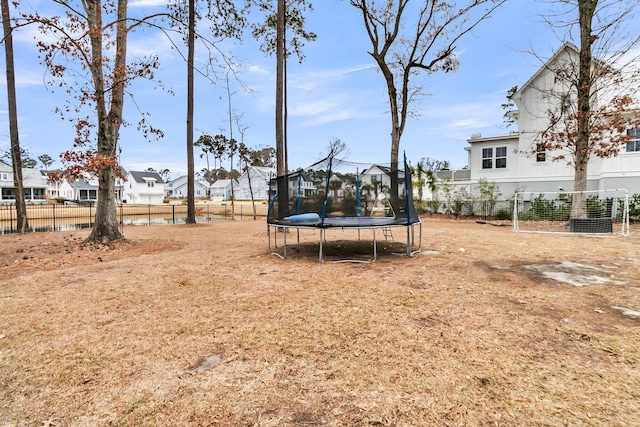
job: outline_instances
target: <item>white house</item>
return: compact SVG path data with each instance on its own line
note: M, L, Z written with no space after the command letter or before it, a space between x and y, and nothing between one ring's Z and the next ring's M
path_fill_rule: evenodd
M97 177L91 174L85 173L83 178L78 179L72 182L65 178L59 181L48 183L50 193L49 197L58 197L70 200L82 202L96 202L98 199L98 192L99 186ZM115 201L120 203L123 199L123 194L124 184L122 178L116 176L115 183ZM122 176L126 175L126 171L121 169Z
M37 169L29 168L22 168L23 187L25 198L25 203L46 203L47 177L45 173ZM16 189L14 185L14 176L12 166L0 160L0 190L1 192L0 203L7 204L15 204L15 199Z
M231 187L233 183L233 192L236 199L238 198L239 184L235 180L227 179L219 179L210 186L210 200L215 201L230 200L232 191Z
M374 164L360 174L360 188L367 188L366 185L371 186L372 190L369 192L372 194L379 192L388 192L391 185L391 171L389 167ZM403 170L399 170L398 175L399 182L398 185L400 191L398 195L403 196L405 187L404 182L405 175Z
M549 124L548 111L566 109L566 103L575 103L575 94L556 79L553 70L564 64L578 61L579 49L570 43L566 43L512 96L518 110L511 113L517 124L517 130L508 134L485 137L474 133L468 141L469 146L465 148L468 154L468 169L457 171L440 171L436 174L439 180L450 180L452 184L473 193L481 178L498 185L502 199L509 199L516 192L550 192L559 190L572 191L574 182L574 168L565 161L551 161L560 152L547 152L538 144L540 132ZM640 129L628 129L628 133L638 136L615 157L604 159L592 155L588 164L587 190L626 189L630 195L640 193ZM597 101L604 102L604 95L599 94ZM557 94L565 93L565 97L548 95L552 93Z
M234 188L234 195L236 200L251 200L253 193L253 200L268 200L269 182L270 179L276 176L276 170L273 168L258 166L250 166L240 177L237 184L238 188ZM249 187L249 183L251 184L251 188Z
M176 198L181 199L187 197L187 176L183 175L171 181L167 182L164 186L165 195L170 198ZM194 180L194 195L196 199L205 198L207 197L209 190L209 184L203 180Z
M164 181L157 172L143 171L129 171L126 176L126 180L124 184L123 202L127 203L144 204L159 204L163 203L164 195Z

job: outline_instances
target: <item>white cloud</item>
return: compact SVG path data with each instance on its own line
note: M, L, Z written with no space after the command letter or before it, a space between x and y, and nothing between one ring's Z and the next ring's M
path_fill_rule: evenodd
M130 35L127 48L127 55L129 58L134 57L147 57L151 55L157 55L160 59L174 56L175 54L172 43L165 34L159 31L151 32L150 35L144 36ZM178 45L180 46L181 42L180 40Z
M15 64L15 82L17 88L22 88L39 85L43 85L44 83L43 73L37 73L31 70L26 70L19 64ZM6 76L0 76L0 85L6 86Z
M486 127L491 125L490 122L479 117L471 117L463 119L455 120L446 123L446 128L462 128L469 129Z
M262 75L269 74L269 71L261 66L257 65L250 65L247 69L248 72L254 74L260 74Z
M339 121L348 120L356 117L358 113L353 109L338 109L340 110L324 111L321 113L311 116L307 119L299 123L303 127L314 126L327 123Z

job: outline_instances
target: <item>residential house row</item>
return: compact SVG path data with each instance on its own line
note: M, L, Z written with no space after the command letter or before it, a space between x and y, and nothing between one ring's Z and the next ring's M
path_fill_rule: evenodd
M98 198L98 178L89 174L74 181L64 179L51 181L46 171L33 168L22 168L25 203L30 204L46 204L48 199L61 199L74 202L96 202ZM150 204L161 204L168 198L182 199L187 197L187 175L165 182L157 172L143 171L126 171L122 169L121 173L125 178L116 177L115 188L115 198L117 203ZM231 200L232 186L235 200L250 200L252 194L254 199L263 200L268 199L269 181L275 174L275 169L260 167L251 167L237 180L220 179L211 185L205 180L194 180L194 194L196 199L209 199L214 201ZM0 160L0 204L15 204L15 191L12 166ZM248 188L251 181L251 190Z
M492 136L472 135L467 141L468 166L463 170L439 170L436 175L438 181L451 183L455 188L464 189L471 194L476 193L481 181L496 183L501 199L510 199L517 192L534 192L573 191L574 169L564 161L552 161L559 154L535 149L540 133L548 125L548 111L565 107L558 104L558 99L547 95L552 92L560 93L567 90L555 77L554 71L563 63L576 63L579 53L578 47L566 42L513 96L517 109L511 113L518 130L505 134ZM630 128L626 132L634 137L617 156L606 158L591 156L588 167L587 189L591 190L624 189L631 195L640 193L640 129ZM116 200L125 203L162 203L164 198L187 198L187 177L183 176L165 183L156 172L123 171L126 180L116 179ZM195 180L194 197L215 200L229 200L232 196L237 200L264 200L268 199L270 179L276 176L276 169L252 166L243 173L238 180L219 180L210 186L206 181ZM49 182L45 171L24 168L23 175L25 197L28 203L43 203L48 198L61 198L80 201L96 201L98 196L97 180L90 177L73 182ZM0 160L0 203L12 203L15 198L12 167ZM390 185L388 171L382 166L374 165L360 173L362 185ZM320 188L317 182L303 180L300 187L305 195L312 195ZM423 191L424 200L434 200L441 197L440 190L432 192L426 186ZM338 198L351 184L346 180L343 184L335 186ZM562 101L575 102L574 94L568 91ZM606 102L605 96L599 96L598 102ZM414 195L418 194L414 185Z
M166 198L175 199L183 199L187 197L187 175L165 182L157 172L143 171L127 171L123 169L121 173L125 178L116 177L115 190L115 198L118 203L149 204L162 204ZM277 175L274 168L251 166L237 180L221 179L211 184L204 180L194 180L194 194L196 199L208 199L213 201L236 200L269 200L269 191L276 191L270 188L270 181ZM96 202L98 198L98 182L96 177L88 175L72 182L65 179L58 181L49 181L47 171L24 168L23 179L25 199L28 204L46 203L48 199L61 199L74 202ZM377 195L390 186L390 177L389 168L379 165L373 165L360 173L360 186ZM2 194L1 204L12 204L15 200L15 189L13 183L13 172L11 166L0 161L0 186ZM305 179L290 185L290 192L292 196L299 192L306 198L323 191L326 184L323 179L317 177ZM330 183L332 197L342 198L349 191L355 194L355 185L352 177L348 178L346 174L333 174Z

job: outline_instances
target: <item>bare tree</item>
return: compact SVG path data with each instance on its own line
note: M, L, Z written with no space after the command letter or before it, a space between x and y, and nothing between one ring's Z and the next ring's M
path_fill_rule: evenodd
M115 179L120 170L117 157L120 127L124 124L123 117L124 94L127 86L133 79L140 78L153 79L153 72L158 64L155 55L127 63L127 39L130 32L141 25L150 22L159 15L149 16L142 19L130 19L127 15L127 0L99 0L83 1L79 9L74 1L54 0L62 14L50 16L35 12L21 14L22 25L36 24L45 37L37 42L43 64L47 67L50 78L48 82L51 88L62 87L71 95L65 106L58 109L62 117L72 122L76 130L74 149L66 152L61 156L65 167L64 174L73 179L87 172L97 175L99 186L94 225L87 241L105 243L124 238L118 228L115 193ZM145 135L161 136L161 131L150 126L143 116L138 125Z
M453 72L459 67L455 51L457 42L466 34L472 31L479 23L488 18L493 11L508 0L470 0L451 2L436 0L411 1L407 0L350 0L350 4L361 12L365 29L372 45L372 49L369 53L375 61L386 82L391 121L391 177L390 200L393 208L397 210L399 204L398 189L398 166L400 142L408 118L412 116L411 104L424 95L423 87L412 82L420 73Z
M561 30L559 37L571 37L578 33L579 47L575 53L562 61L557 61L549 66L556 85L546 93L547 97L556 100L548 111L548 126L539 134L531 151L544 149L553 160L566 162L574 168L574 191L581 192L587 190L588 165L592 157L606 158L618 155L632 137L626 130L640 127L637 93L640 75L637 65L638 57L630 54L640 41L637 31L637 1L555 0L556 12L547 22L555 30ZM587 218L586 193L577 193L573 198L571 218Z
M8 103L12 166L15 191L15 203L17 223L17 228L20 233L24 233L28 227L28 222L24 195L22 170L21 151L19 140L15 79L14 59L12 35L12 29L10 19L10 13L8 0L1 0L2 17L4 34L4 41L6 64L6 72Z

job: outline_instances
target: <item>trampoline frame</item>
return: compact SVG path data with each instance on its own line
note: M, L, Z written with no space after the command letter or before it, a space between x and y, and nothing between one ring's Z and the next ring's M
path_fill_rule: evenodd
M410 257L417 253L421 252L422 232L422 222L416 222L408 225L406 222L391 221L387 218L365 217L360 217L354 218L360 220L371 220L369 225L348 224L348 218L341 217L339 222L343 225L337 225L331 223L331 218L326 218L323 225L317 224L303 224L303 221L298 222L292 221L279 221L276 223L268 223L267 235L268 239L268 249L270 253L283 259L287 258L287 236L289 229L296 230L296 245L300 245L300 229L315 229L319 230L319 254L318 261L323 264L323 243L326 238L326 231L332 229L354 229L358 230L358 240L360 240L360 230L372 230L373 238L373 253L371 262L375 262L378 258L377 253L377 243L376 230L393 227L395 228L402 227L406 227L406 256ZM283 235L282 254L276 250L272 249L271 242L273 236L274 248L278 248L277 236L280 231ZM414 250L412 249L415 244L415 226L419 225L418 247ZM334 262L367 262L367 261L352 259L342 259ZM388 221L380 221L380 225L372 224L379 219L383 219Z
M360 216L360 195L358 175L356 168L356 188L357 216L335 216L327 215L327 203L330 190L330 181L332 174L333 152L327 158L320 161L316 165L327 161L327 169L324 186L324 199L322 205L321 212L307 212L301 211L301 191L302 169L298 172L295 211L291 216L286 202L284 212L272 217L275 202L278 198L278 193L271 190L274 179L270 180L269 188L270 200L267 221L268 250L272 254L284 259L287 255L287 235L290 229L296 230L297 238L296 244L300 245L300 229L319 229L319 262L323 263L323 243L326 239L326 231L330 229L358 229L358 240L360 240L360 230L372 229L373 237L373 262L377 261L377 243L376 230L394 227L406 227L406 255L409 257L421 251L422 231L422 224L413 205L410 169L405 154L404 159L403 177L405 194L405 215L396 216L396 210L391 210L392 216ZM275 178L278 190L284 185L284 192L289 192L288 177L295 177L295 173ZM283 249L281 254L276 250L272 249L271 242L272 229L276 229L273 234L274 248L278 249L277 232L283 232ZM415 225L419 226L418 249L411 250L415 243ZM342 260L346 262L363 262L360 260Z

